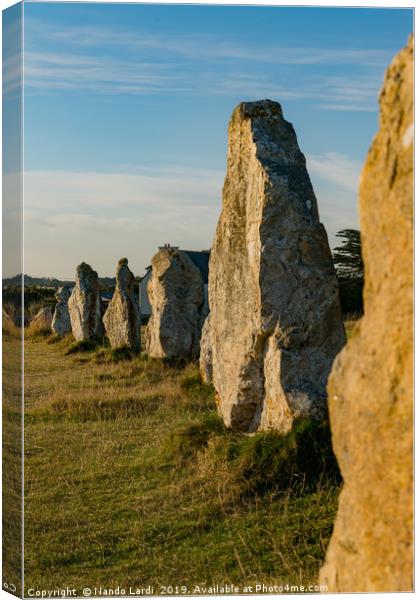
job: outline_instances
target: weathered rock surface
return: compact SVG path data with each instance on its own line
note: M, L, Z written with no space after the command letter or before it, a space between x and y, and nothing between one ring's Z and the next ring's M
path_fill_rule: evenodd
M171 248L163 248L152 259L152 276L148 284L148 294L152 312L147 328L146 337L146 348L149 355L156 358L197 358L199 354L199 349L201 330L203 322L204 286L201 272L184 252Z
M53 317L51 307L42 307L36 314L30 323L30 327L36 330L51 330L52 320Z
M210 343L212 350L213 382L217 392L219 410L227 427L246 432L270 429L288 431L297 417L304 416L323 417L326 412L326 382L334 358L343 345L345 340L338 295L338 286L325 230L319 220L317 203L306 167L305 156L300 152L293 126L283 118L280 104L265 100L240 104L233 113L229 126L227 173L223 193L223 206L210 256L209 302L210 306Z
M55 295L57 300L52 321L52 328L53 332L60 336L64 336L72 331L70 317L68 307L68 301L71 293L69 288L66 286L62 286L57 291Z
M413 383L413 275L413 40L400 52L389 67L380 99L380 129L369 151L362 175L360 187L360 209L365 277L364 301L365 313L355 334L337 358L328 383L329 406L334 448L344 480L334 530L320 578L322 584L328 585L328 592L376 592L409 591L413 590L413 496L412 481L413 423L412 419Z
M138 295L136 291L136 285L135 278L128 266L128 259L122 258L118 263L116 275L116 287L111 301L104 315L103 320L106 334L113 348L126 346L137 351L140 350L140 332L141 322Z
M212 353L210 337L210 315L208 315L204 323L202 330L200 345L200 356L199 361L200 371L202 379L205 383L211 383L213 375L212 360Z
M73 336L78 341L83 341L99 339L103 337L104 331L102 320L103 310L100 294L98 279L98 275L87 263L82 263L77 267L76 276L76 284L72 292L68 301L68 308L70 317Z

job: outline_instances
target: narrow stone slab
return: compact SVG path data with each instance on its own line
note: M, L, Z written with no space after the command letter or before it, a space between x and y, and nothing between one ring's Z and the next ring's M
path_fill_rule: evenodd
M203 326L200 344L200 358L199 360L200 372L202 379L205 383L211 383L213 378L212 355L212 351L210 337L210 315L208 315L205 321Z
M116 348L126 346L137 351L140 350L140 330L141 324L140 311L136 286L135 278L128 266L128 260L125 258L121 258L118 263L116 275L116 287L111 301L105 313L103 318L106 334L110 342L112 348Z
M52 321L52 329L54 333L60 336L64 336L72 331L70 317L68 307L68 302L71 292L67 286L62 286L57 291L55 295L57 300Z

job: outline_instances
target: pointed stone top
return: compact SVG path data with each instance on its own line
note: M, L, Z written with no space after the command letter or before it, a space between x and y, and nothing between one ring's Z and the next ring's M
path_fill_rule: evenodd
M90 265L82 261L78 266L76 270L76 285L82 286L89 285L97 285L98 275L96 271L94 271Z
M283 117L281 105L277 102L267 99L262 100L251 102L244 102L240 103L235 111L239 111L243 118L261 118L268 119L273 117L277 119Z
M88 264L84 262L83 262L78 265L77 270L78 273L88 273L92 271L94 272L91 266Z
M128 258L121 258L118 262L116 274L116 283L117 287L121 290L125 290L126 289L134 284L135 278L128 266Z

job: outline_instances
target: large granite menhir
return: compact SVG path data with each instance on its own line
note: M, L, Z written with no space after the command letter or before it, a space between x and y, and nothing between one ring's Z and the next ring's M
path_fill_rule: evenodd
M201 331L204 319L204 287L202 275L198 268L185 253L175 248L166 247L159 250L152 259L152 276L148 284L148 295L152 309L152 313L148 323L146 334L146 350L151 357L158 358L188 358L197 359L199 354Z
M380 101L380 128L369 151L361 177L359 207L365 275L364 302L365 312L357 331L335 362L328 386L333 445L344 480L334 530L320 578L321 583L328 586L328 592L407 592L413 590L413 131L413 39L398 55L387 71Z
M98 280L98 274L87 264L83 262L77 267L76 274L76 284L72 292L68 301L68 308L70 317L73 336L77 341L92 341L101 339L104 334L104 330L102 320L103 310Z
M217 392L218 407L227 427L244 432L272 429L287 432L298 417L324 418L326 411L326 382L333 360L345 341L338 294L338 286L325 230L319 219L316 199L306 167L305 156L300 152L293 126L284 119L280 105L269 100L241 104L234 111L229 125L227 171L223 192L223 205L210 256L209 296L210 312L210 339L213 383Z
M56 304L52 321L52 331L59 336L64 336L72 331L70 317L68 307L68 301L71 293L69 288L66 286L61 286L55 294L57 302Z
M103 318L106 334L110 342L112 348L116 348L125 346L137 351L140 350L140 330L141 324L140 311L136 286L135 278L128 266L128 260L125 258L121 258L118 263L116 275L116 287L111 301L105 313Z

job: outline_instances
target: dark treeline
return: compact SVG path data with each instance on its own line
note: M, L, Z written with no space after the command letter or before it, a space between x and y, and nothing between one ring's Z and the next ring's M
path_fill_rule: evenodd
M339 285L340 302L344 316L360 316L363 312L363 296L364 274L364 268L361 250L361 240L360 231L352 229L344 229L337 232L337 237L342 238L342 244L334 249L333 254L333 260L337 274Z

